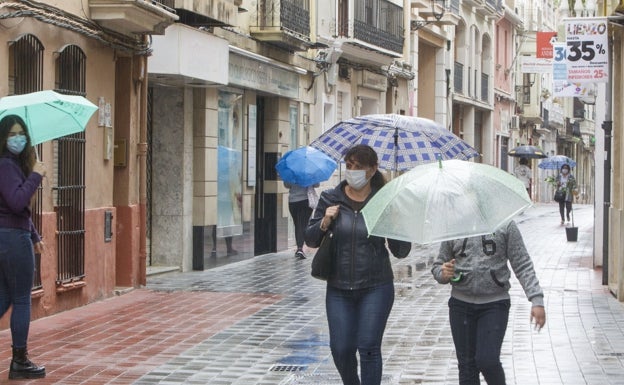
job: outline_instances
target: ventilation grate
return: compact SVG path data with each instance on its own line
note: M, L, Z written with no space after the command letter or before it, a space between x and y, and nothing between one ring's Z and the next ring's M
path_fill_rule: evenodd
M277 364L270 367L269 371L280 372L298 372L303 371L307 369L307 366L303 365L283 365Z

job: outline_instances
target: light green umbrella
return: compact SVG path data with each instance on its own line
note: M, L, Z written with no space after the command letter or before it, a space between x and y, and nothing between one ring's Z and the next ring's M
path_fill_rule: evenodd
M362 211L369 234L378 236L424 244L491 233L532 204L523 183L511 174L492 166L468 161L452 159L417 166L386 184L366 205Z
M89 120L98 107L82 96L66 95L49 90L25 94L8 96L0 98L0 119L8 115L19 115L25 122L33 145L78 132L84 131Z

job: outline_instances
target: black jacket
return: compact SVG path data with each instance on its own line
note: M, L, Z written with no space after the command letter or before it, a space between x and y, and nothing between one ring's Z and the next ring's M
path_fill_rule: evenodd
M327 284L340 289L359 289L373 287L392 282L394 278L385 237L369 236L364 219L360 212L353 210L344 191L347 182L343 181L336 187L321 193L318 205L309 221L305 234L305 242L310 247L318 247L324 234L319 227L327 207L339 204L340 208L338 216L332 223L329 229L334 235L333 241L334 253L331 272ZM411 250L411 243L402 241L388 239L388 246L393 255L398 258L405 258ZM366 202L378 191L374 190L368 197Z

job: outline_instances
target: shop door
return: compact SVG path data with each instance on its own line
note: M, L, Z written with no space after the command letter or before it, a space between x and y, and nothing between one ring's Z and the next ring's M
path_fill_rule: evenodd
M277 175L275 169L277 154L273 153L265 153L265 100L261 97L257 97L257 134L256 143L257 147L256 158L256 181L255 208L254 255L261 255L276 252L277 239L276 235L277 219L277 194L265 192L265 182L277 180Z

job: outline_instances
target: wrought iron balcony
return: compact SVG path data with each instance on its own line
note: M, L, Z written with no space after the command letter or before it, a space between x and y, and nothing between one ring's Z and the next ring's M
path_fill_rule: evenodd
M354 20L354 38L358 39L371 44L399 53L403 51L403 38L402 36L389 33L359 20Z
M173 9L165 5L163 1L131 0L88 0L91 19L106 28L130 36L134 35L149 34L162 35L167 27L177 21L178 17Z
M251 18L250 32L253 38L269 43L280 46L290 51L305 51L313 45L310 39L310 23L309 0L257 0L254 13Z

